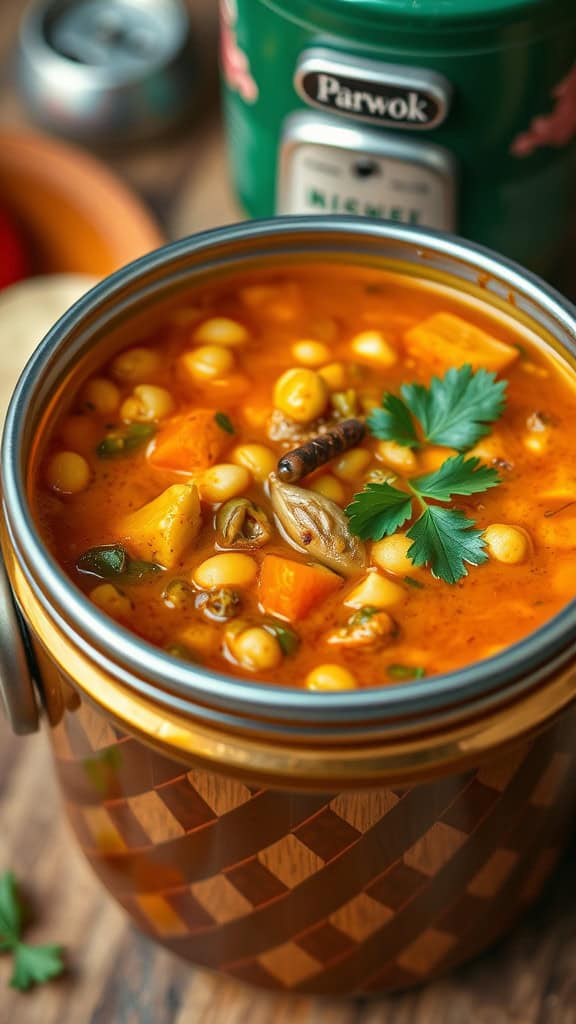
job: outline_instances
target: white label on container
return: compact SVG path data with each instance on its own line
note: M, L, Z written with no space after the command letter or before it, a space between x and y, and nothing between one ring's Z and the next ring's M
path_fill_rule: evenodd
M351 152L347 149L314 143L301 142L291 146L284 156L277 212L281 214L351 214L368 216L396 222L450 231L454 230L453 185L451 172L442 172L421 162L401 160L373 153Z

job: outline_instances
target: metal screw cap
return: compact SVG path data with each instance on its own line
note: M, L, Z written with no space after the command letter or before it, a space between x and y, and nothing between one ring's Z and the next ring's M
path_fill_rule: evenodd
M190 109L195 98L197 74L191 45L189 17L182 0L36 0L28 8L21 25L18 49L18 78L22 92L35 118L47 128L84 141L97 143L132 142L155 136L181 122Z

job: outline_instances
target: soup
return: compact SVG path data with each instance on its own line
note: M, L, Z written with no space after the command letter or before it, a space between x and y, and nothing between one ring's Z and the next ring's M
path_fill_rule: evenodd
M209 284L184 296L159 326L135 338L96 372L71 384L66 406L51 410L31 484L35 514L46 544L71 578L99 608L149 642L178 657L236 676L319 691L384 685L445 672L488 657L531 633L576 595L576 477L570 443L576 428L576 387L566 366L526 331L455 292L372 269L316 265L267 271Z

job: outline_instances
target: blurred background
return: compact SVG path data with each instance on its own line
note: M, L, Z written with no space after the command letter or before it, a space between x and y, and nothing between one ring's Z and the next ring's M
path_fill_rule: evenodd
M25 0L0 0L0 414L27 354L58 315L96 279L167 240L244 218L234 197L227 166L218 77L218 0L187 0L191 36L177 45L180 29L164 12L157 23L149 12L158 5L139 0L142 21L118 27L111 0L84 0L76 5L81 15L64 25L58 44L80 58L104 60L100 47L111 49L110 87L117 57L144 65L136 113L122 120L121 102L112 88L102 121L90 127L91 98L65 79L52 91L49 54L26 50L26 97L16 75L16 53ZM44 736L16 740L0 718L0 873L10 868L21 878L36 915L29 940L65 944L67 972L63 978L24 997L7 989L9 965L0 957L0 1024L292 1024L459 1024L466 1019L482 1024L567 1024L575 1020L576 886L569 860L529 921L493 954L424 991L380 1001L333 1004L318 1000L259 993L181 963L132 929L92 876L65 827ZM176 52L159 81L144 74L150 52L162 53L163 46ZM64 141L58 127L64 117L75 118L74 141ZM566 262L565 290L574 289L573 258ZM97 39L86 27L97 15L103 28ZM155 123L150 112L155 106L170 113ZM162 103L162 90L176 89L173 102ZM239 72L238 92L251 87ZM234 10L233 0L225 0L224 8ZM101 22L103 8L113 13Z
M180 237L197 230L240 219L227 178L218 94L217 43L218 13L216 0L188 0L192 38L190 96L183 98L182 121L173 128L160 126L152 141L131 142L122 135L106 145L88 137L89 150L140 195L169 238ZM24 0L0 0L0 13L0 203L9 204L9 170L5 170L7 143L39 129L17 83L16 70L16 45L21 18L27 5ZM38 187L49 171L40 157L36 167ZM95 211L102 218L99 228L104 232L108 229L105 210ZM70 158L68 169L69 176L75 173L74 159ZM78 253L79 269L87 269ZM14 175L18 174L13 156Z

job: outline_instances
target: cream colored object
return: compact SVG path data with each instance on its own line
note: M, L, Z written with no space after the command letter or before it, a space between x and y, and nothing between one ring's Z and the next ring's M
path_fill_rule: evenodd
M35 349L48 331L64 312L87 291L97 283L98 278L82 274L56 274L29 278L0 291L0 425L3 421L10 397L22 370Z

